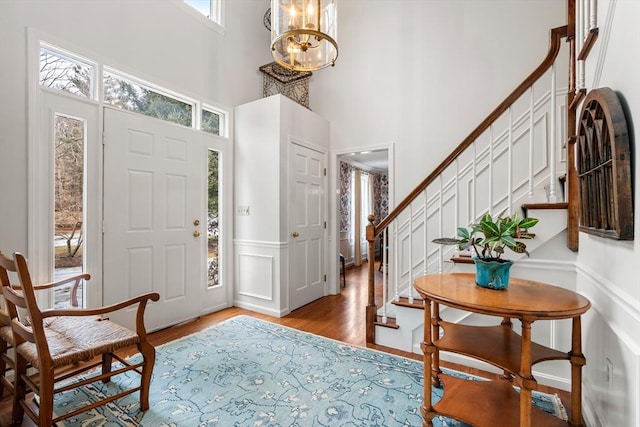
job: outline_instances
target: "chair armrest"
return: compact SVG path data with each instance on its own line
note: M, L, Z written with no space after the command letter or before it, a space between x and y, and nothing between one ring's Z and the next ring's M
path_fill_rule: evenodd
M160 297L158 292L154 292L141 295L131 299L112 305L98 308L86 309L65 309L59 310L53 309L42 311L42 317L63 316L85 316L106 314L112 312L137 304L136 319L136 332L139 337L141 343L146 342L146 329L144 323L144 312L148 301L158 301Z
M52 282L43 284L39 284L33 285L34 291L49 289L59 287L69 283L74 282L70 293L71 299L71 307L77 307L79 306L77 297L77 293L79 286L81 280L89 281L91 277L89 273L84 273L65 278ZM14 289L20 289L20 286L14 286Z
M34 284L33 286L34 290L37 290L53 288L75 281L77 283L82 279L86 280L90 280L91 277L89 273L84 273L82 274L76 275L61 279L57 281L43 284ZM19 289L19 287L14 286L14 288Z
M50 309L42 311L42 317L67 316L92 316L106 314L137 304L144 306L149 300L154 301L159 301L159 294L154 292L141 295L112 305L95 308Z

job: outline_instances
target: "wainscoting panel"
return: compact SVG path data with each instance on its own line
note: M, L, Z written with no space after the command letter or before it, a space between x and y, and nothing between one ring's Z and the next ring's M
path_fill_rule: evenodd
M273 301L273 256L269 256L246 253L240 253L237 258L238 262L238 294L270 301Z
M234 306L278 317L284 316L290 312L288 297L289 273L288 248L287 242L252 241L246 240L234 240L235 273L234 282Z
M636 299L622 291L617 285L593 270L590 265L578 264L577 273L578 291L591 301L592 307L583 321L583 352L588 356L584 374L585 419L590 426L640 425L640 412L637 407L640 397L640 341L637 334L640 329L640 310L635 303Z

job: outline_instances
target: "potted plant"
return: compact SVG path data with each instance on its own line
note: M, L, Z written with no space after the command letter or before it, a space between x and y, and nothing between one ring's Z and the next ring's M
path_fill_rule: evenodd
M477 223L471 224L469 228L459 227L457 231L457 238L441 238L433 240L434 243L449 245L457 245L460 250L468 250L473 249L476 255L474 259L476 267L476 282L479 286L494 289L506 289L508 285L509 271L513 261L502 258L506 247L516 253L524 253L529 255L526 249L526 244L518 239L530 239L536 236L527 230L537 224L539 219L530 217L522 218L516 213L509 216L498 215L494 218L487 212Z

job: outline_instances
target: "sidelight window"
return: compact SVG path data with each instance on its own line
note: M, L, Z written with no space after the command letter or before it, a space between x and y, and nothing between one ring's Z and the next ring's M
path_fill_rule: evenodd
M86 124L85 120L58 114L54 118L54 255L54 275L57 280L83 272L83 251L84 231L85 145ZM63 290L56 290L56 308L69 302L70 287ZM77 296L82 299L83 292L81 284Z

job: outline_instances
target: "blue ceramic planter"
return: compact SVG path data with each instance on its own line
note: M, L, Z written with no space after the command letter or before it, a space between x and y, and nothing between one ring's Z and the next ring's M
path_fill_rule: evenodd
M474 257L476 268L476 284L484 288L500 290L508 287L510 272L510 268L513 263L511 260L491 261L487 261Z

